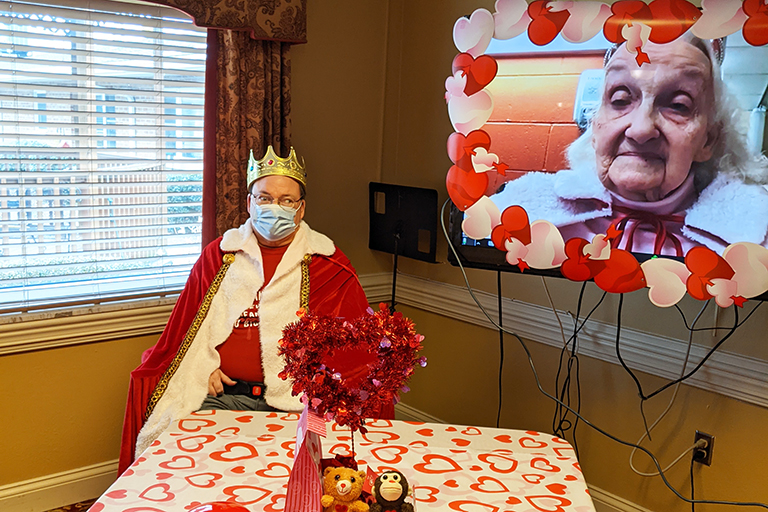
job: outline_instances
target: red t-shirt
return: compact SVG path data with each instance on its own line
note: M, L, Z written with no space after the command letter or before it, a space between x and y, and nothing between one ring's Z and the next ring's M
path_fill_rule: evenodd
M261 247L261 251L264 271L264 284L258 292L254 303L240 315L233 328L232 332L226 341L217 347L221 359L220 368L223 373L233 379L251 382L263 382L263 376L259 330L259 301L263 287L267 285L273 276L277 267L288 247L285 245L277 248Z

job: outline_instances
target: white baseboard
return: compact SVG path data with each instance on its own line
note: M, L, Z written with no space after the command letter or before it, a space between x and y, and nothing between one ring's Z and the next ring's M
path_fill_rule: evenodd
M654 512L624 499L593 486L588 486L593 502L595 506L596 512Z
M432 423L446 423L445 421L401 402L400 402L395 405L395 418L398 420L419 422Z
M40 512L95 498L104 493L117 477L118 461L115 460L7 485L0 487L0 509L4 512Z

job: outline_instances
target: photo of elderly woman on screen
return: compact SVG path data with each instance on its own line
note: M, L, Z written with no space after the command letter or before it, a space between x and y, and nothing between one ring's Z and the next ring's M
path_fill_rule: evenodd
M702 245L720 253L732 242L750 242L765 246L768 239L768 159L747 149L745 137L738 129L738 108L721 78L719 59L724 51L722 40L708 41L687 34L667 44L646 43L643 49L649 61L638 65L637 56L622 44L607 50L604 67L605 77L599 104L586 130L566 150L568 168L554 172L529 172L507 183L489 198L502 210L511 205L522 205L531 220L545 219L557 226L565 241L576 236L590 241L596 234L607 233L612 226L623 232L614 240L614 246L631 252L683 257L692 247Z

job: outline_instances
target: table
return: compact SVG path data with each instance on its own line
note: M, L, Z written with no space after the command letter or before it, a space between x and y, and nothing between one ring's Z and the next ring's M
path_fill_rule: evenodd
M572 447L566 440L540 432L377 419L368 423L368 434L354 434L355 450L361 470L369 466L377 472L390 468L401 470L414 487L417 511L438 510L473 512L594 512L594 508ZM182 512L209 501L235 501L254 511L279 512L284 510L285 492L292 462L298 414L266 412L198 411L172 424L103 495L91 508L90 512ZM350 431L330 422L327 437L321 441L324 457L350 454Z

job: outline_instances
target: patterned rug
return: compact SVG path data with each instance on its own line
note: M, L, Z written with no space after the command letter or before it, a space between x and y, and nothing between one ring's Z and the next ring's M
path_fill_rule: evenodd
M48 512L83 512L87 511L92 504L97 500L95 498L90 500L73 504L58 508L47 511Z

